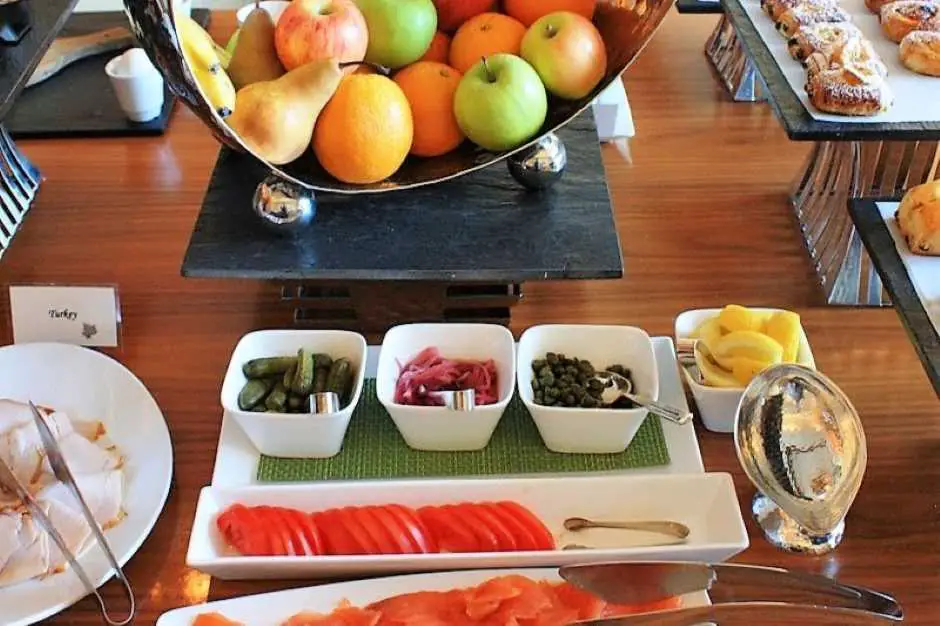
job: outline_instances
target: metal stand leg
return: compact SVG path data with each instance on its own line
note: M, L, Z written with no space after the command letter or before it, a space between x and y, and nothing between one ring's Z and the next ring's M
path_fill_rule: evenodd
M789 197L799 220L802 234L829 303L835 305L886 306L890 304L879 277L848 215L848 199L866 196L900 196L910 187L937 178L940 155L940 142L820 142L815 145L802 171L794 183Z
M726 16L722 16L717 28L706 43L705 53L735 102L761 102L767 100L764 95L766 88L760 75L747 55L730 21Z
M19 151L4 127L0 126L0 258L9 246L16 232L23 221L35 197L42 180L39 170Z

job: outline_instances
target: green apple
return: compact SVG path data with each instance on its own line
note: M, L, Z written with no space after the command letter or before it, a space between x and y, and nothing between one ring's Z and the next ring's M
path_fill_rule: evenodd
M547 114L547 96L545 88L534 68L518 56L507 54L496 54L484 59L468 71L462 79L455 94L455 112L458 124L466 136L474 143L487 150L496 152L514 149L535 136L544 124Z
M369 38L365 61L396 69L401 68L418 60L427 52L437 29L437 13L432 0L355 0L364 17L368 28Z

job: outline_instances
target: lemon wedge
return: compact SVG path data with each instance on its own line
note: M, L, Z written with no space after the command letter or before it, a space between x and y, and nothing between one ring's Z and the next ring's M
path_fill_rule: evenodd
M720 367L705 355L707 348L704 351L700 346L694 353L696 364L703 377L706 386L725 388L739 388L742 386L735 377L729 372Z
M722 329L726 333L730 333L740 331L760 331L762 322L759 316L746 307L732 304L727 306L722 309L718 316L719 323Z
M783 362L796 362L799 352L801 340L801 319L798 314L788 311L781 311L773 314L767 321L763 329L764 333L778 342L783 347Z
M770 365L782 362L783 356L783 347L774 339L762 333L753 331L735 331L723 336L714 346L709 346L710 350L718 363L730 370L733 366L731 359L736 358L744 358Z

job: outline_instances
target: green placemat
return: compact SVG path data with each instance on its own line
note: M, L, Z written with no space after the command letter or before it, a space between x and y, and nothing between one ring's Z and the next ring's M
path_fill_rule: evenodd
M518 396L513 399L503 416L488 446L483 451L465 452L426 452L413 450L407 446L390 417L377 399L374 379L367 379L359 405L353 415L342 450L337 456L327 459L291 459L261 456L257 478L259 482L292 482L303 481L520 474L612 471L665 465L669 463L669 456L659 417L649 416L626 451L618 454L564 454L551 452L545 447L534 423Z

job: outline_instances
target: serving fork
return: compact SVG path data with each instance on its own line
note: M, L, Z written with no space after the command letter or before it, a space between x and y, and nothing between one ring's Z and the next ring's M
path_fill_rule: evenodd
M128 600L128 615L119 621L112 617L102 596L63 538L42 508L4 460L0 459L0 483L15 494L23 502L33 519L51 538L67 560L70 566L84 585L88 593L94 596L99 606L102 617L109 626L123 626L133 621L136 613L136 603L132 587L104 536L103 532L85 501L54 437L43 416L33 403L28 402L51 468L55 477L65 485L78 503L86 521L115 574L122 584Z
M635 563L605 563L565 566L558 571L562 578L610 603L619 604L645 604L696 592L707 591L712 605L583 622L578 624L637 626L648 624L660 626L691 626L708 622L722 626L751 626L755 624L831 625L844 624L875 625L903 621L903 611L895 599L887 594L862 587L841 583L826 577L771 567L733 564L639 562Z

